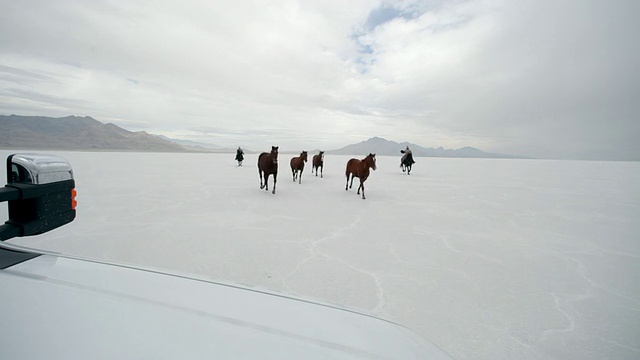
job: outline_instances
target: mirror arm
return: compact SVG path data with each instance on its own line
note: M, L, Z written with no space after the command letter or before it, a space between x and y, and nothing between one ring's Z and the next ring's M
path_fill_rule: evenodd
M17 236L20 236L21 232L21 228L13 224L7 223L0 226L0 242ZM20 199L20 190L15 188L5 187L0 189L0 202L16 200Z
M4 241L15 237L19 237L22 236L22 228L19 226L12 224L8 223L4 223L6 224L0 225L0 241Z
M10 201L14 200L18 200L20 197L20 190L15 188L9 187L3 187L5 188L0 188L0 202Z

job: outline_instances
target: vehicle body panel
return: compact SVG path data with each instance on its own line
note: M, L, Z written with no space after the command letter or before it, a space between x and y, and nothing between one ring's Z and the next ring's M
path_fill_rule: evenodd
M117 358L154 359L173 358L196 359L202 358L233 359L451 359L446 354L411 331L396 324L370 316L334 307L248 289L147 270L52 255L42 255L0 271L1 301L0 353L3 359L70 358L113 359Z

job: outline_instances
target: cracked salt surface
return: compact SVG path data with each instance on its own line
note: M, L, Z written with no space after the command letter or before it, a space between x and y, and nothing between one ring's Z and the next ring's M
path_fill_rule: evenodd
M457 359L640 359L640 163L561 161L419 158L410 177L399 171L399 157L378 157L378 168L365 183L367 199L362 201L353 190L345 191L344 166L349 157L326 155L324 179L311 175L308 162L301 184L293 183L288 165L289 154L282 154L276 195L260 190L254 155L249 154L242 167L236 167L232 154L178 154L53 152L68 159L75 170L79 206L75 222L42 236L11 240L21 245L122 263L134 263L312 299L366 312L403 324L443 348Z

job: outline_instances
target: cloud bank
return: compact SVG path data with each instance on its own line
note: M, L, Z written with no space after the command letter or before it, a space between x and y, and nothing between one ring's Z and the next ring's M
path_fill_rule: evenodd
M392 2L360 0L348 3L303 1L245 1L233 3L202 2L48 1L3 2L0 6L0 113L49 116L86 115L131 129L228 146L242 145L257 148L278 144L290 149L334 148L375 136L429 146L459 147L472 146L488 151L540 157L590 159L639 159L640 147L635 139L640 132L639 46L635 37L640 27L633 17L640 11L640 2L618 0L606 3L595 1L412 1Z

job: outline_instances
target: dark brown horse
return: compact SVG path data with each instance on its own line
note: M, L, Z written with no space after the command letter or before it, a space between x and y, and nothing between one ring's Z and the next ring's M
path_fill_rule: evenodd
M258 160L258 170L260 178L260 189L265 188L268 192L268 181L269 175L273 174L273 188L272 193L275 194L276 188L277 177L278 167L278 146L272 146L271 152L269 153L264 152L259 155ZM264 186L263 183L263 173L264 175Z
M362 189L362 199L365 199L365 191L363 185L370 173L370 169L376 170L376 161L375 154L370 154L362 160L360 160L353 158L347 162L346 170L345 175L346 173L347 182L345 188L347 190L352 187L354 177L358 177L360 181L357 194L360 194L360 189ZM349 177L351 174L351 184L349 184Z
M307 161L308 154L307 151L302 151L300 155L301 156L291 158L290 163L292 173L294 183L298 177L299 184L301 184L301 179L305 164Z
M313 156L312 161L312 174L315 168L315 174L317 177L318 168L320 169L321 177L322 179L323 175L323 169L324 155L324 151L320 151L319 154Z

